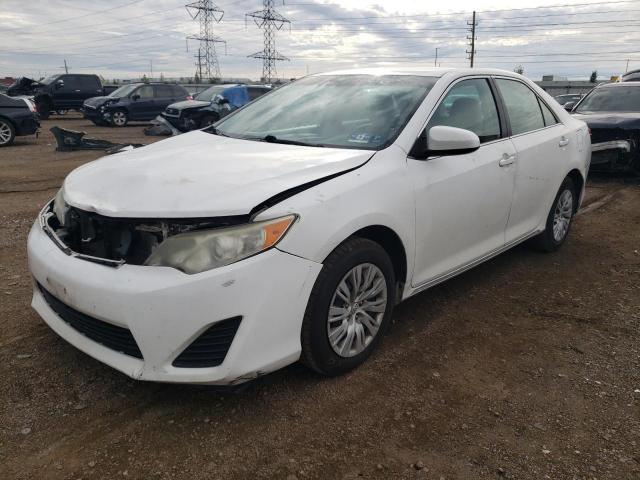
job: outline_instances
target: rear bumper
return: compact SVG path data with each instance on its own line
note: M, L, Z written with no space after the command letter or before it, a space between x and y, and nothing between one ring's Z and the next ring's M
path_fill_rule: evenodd
M39 130L40 124L36 115L30 112L26 114L12 119L14 121L16 129L16 136L23 136L35 134Z
M63 304L88 317L129 330L143 357L137 358L108 347L86 336L59 315L38 287L34 288L32 306L54 331L74 346L102 362L136 379L153 381L229 385L249 380L280 368L297 360L301 352L300 333L302 320L312 286L321 268L320 264L274 249L225 267L190 276L171 268L124 265L117 268L101 265L67 255L55 245L36 222L29 235L28 246L29 266L35 281ZM220 365L206 368L181 368L173 365L175 359L204 332L217 323L235 317L243 317L226 356Z

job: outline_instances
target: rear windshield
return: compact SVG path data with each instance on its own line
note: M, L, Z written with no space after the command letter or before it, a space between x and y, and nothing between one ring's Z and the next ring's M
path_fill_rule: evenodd
M576 107L575 112L640 112L640 86L617 86L613 87L595 89Z

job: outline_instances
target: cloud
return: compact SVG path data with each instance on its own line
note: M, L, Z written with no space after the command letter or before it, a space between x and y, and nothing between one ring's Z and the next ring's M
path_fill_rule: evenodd
M369 2L360 0L324 1L301 0L298 4L289 2L276 8L293 22L290 29L286 26L276 34L276 49L291 60L278 63L278 73L284 77L295 77L307 73L354 66L380 65L406 67L418 64L433 65L436 47L441 66L467 66L467 26L472 8L478 10L476 66L511 69L522 63L528 76L537 78L546 73L586 77L596 68L601 75L619 74L625 67L627 58L631 58L630 67L640 67L640 54L632 54L640 38L640 7L632 2L596 2L592 5L561 8L548 7L562 2L555 0L522 1L515 4L506 0L451 1L443 4L402 0ZM3 9L0 13L0 76L24 74L35 77L59 72L65 58L73 71L98 73L107 78L138 77L149 72L152 61L155 75L161 72L167 77L193 76L197 41L186 41L186 36L199 34L198 22L192 20L180 0L118 0L118 4L105 0L80 4L67 0L2 0ZM263 49L263 32L244 13L262 9L260 0L219 0L218 5L226 11L224 17L213 31L228 43L216 45L223 76L260 78L262 62L246 56ZM528 7L541 7L534 10L520 10Z

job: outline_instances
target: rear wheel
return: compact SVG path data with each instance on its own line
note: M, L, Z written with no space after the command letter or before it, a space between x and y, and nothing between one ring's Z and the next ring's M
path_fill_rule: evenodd
M532 244L536 249L547 252L552 252L558 249L564 242L568 235L576 208L577 196L573 180L568 176L562 184L556 196L553 204L547 218L545 231L541 233L532 239Z
M15 129L11 123L7 120L0 118L0 147L5 146L11 145L15 138Z
M380 245L370 240L354 237L341 245L329 255L314 285L305 314L301 335L302 347L302 362L319 373L330 376L341 374L363 363L378 345L392 314L396 292L394 269L390 258Z
M124 110L117 110L113 112L112 117L112 123L117 127L123 127L127 125L128 121L128 115L126 111Z

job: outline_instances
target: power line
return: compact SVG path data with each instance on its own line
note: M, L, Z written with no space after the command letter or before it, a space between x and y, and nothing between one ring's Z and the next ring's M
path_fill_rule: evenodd
M224 15L224 10L213 4L212 0L199 0L185 6L192 19L199 20L199 35L187 36L187 41L190 39L199 41L198 58L198 69L201 80L204 71L205 78L209 79L221 77L221 73L215 43L227 43L218 36L213 33L213 23L219 23Z
M253 19L256 25L264 31L264 49L261 51L248 56L251 58L263 59L263 66L262 79L266 82L271 82L277 78L276 62L281 61L290 60L282 55L276 50L275 41L275 32L282 29L285 24L290 24L291 22L274 9L274 0L263 0L263 8L264 9L246 14L245 18L249 17Z

